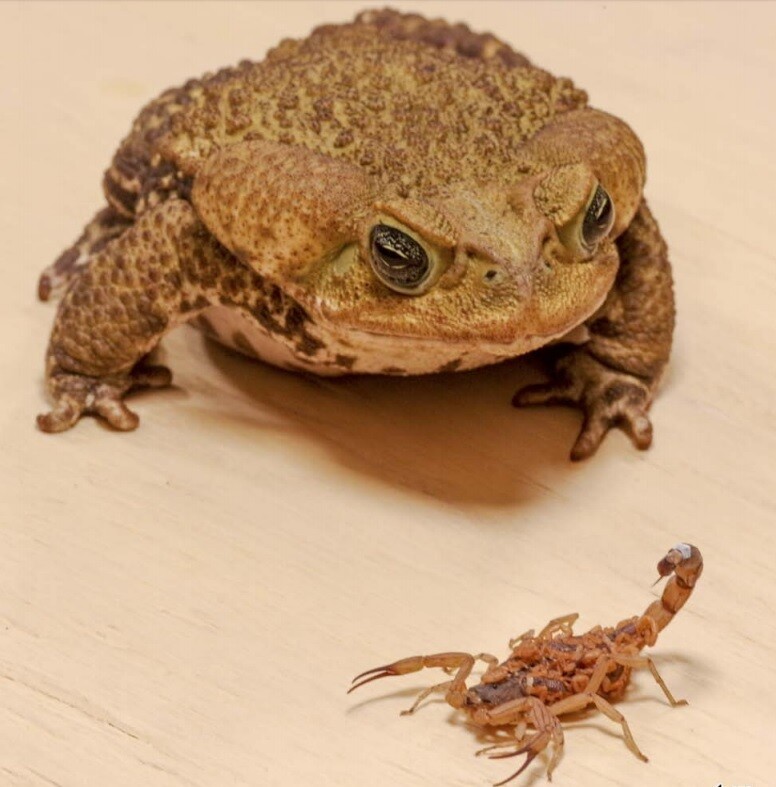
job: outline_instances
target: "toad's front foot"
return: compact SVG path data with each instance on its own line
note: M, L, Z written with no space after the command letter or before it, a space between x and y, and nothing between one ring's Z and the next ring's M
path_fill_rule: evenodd
M570 454L571 460L576 461L590 457L597 449L610 428L617 426L627 433L636 447L641 450L648 448L652 441L652 425L647 413L653 394L653 384L638 377L614 370L595 359L583 349L576 349L563 357L557 362L551 382L527 386L516 393L512 401L515 407L544 404L564 404L580 407L585 415L583 426Z
M72 427L85 414L95 414L102 417L114 428L123 431L135 430L140 418L126 406L122 398L133 389L144 387L159 388L169 386L173 377L167 367L147 364L140 362L130 372L102 377L94 377L57 370L52 371L48 383L54 406L51 412L37 416L37 424L42 431L52 433L64 431Z

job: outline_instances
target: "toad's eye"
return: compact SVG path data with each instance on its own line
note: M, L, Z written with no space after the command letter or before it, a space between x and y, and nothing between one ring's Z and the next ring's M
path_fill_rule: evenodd
M581 203L574 216L568 221L558 228L558 236L562 243L581 261L592 258L600 242L611 232L615 219L615 207L608 193L601 185L596 183L589 192L586 202Z
M378 224L372 230L370 236L371 260L375 273L386 285L395 290L409 294L416 293L429 277L431 266L428 255L424 249L414 238L394 227L384 224Z
M590 250L604 237L608 234L612 227L614 220L614 206L608 194L599 184L587 208L581 228L581 242Z

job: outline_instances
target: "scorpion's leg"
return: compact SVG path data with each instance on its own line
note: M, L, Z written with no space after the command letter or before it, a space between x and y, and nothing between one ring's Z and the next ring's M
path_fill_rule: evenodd
M536 635L533 628L509 640L508 645L511 650L515 650L523 641L530 639L546 639L550 638L559 631L567 635L573 635L572 625L578 618L580 613L571 613L567 615L553 619Z
M512 724L524 731L526 720L536 729L536 733L524 744L513 752L503 754L489 755L493 759L501 759L526 754L526 760L517 771L493 787L498 787L511 781L521 774L534 758L552 742L553 750L547 768L547 778L551 781L552 774L561 756L564 743L563 731L558 719L545 704L535 697L525 697L509 701L491 709L479 709L471 716L476 723L491 726L498 726Z
M513 638L508 641L508 645L511 650L514 650L523 640L534 638L535 632L533 628Z
M605 714L608 718L621 725L626 744L636 757L645 762L649 759L641 752L634 739L624 715L614 708L608 701L598 694L594 694L592 699L598 710Z
M475 661L483 661L488 665L487 669L489 670L499 665L499 662L496 656L486 653L480 653L473 656ZM454 674L458 668L454 667L443 667L444 671L450 674Z
M585 692L579 693L558 701L548 708L556 716L581 711L593 703L600 712L621 725L626 744L631 751L640 759L646 762L647 758L639 749L633 737L625 717L606 700L597 693L612 663L617 663L610 655L604 655L598 659Z
M522 742L527 732L527 722L523 717L515 726L512 732L511 739L502 742L489 745L476 751L474 755L479 756L494 750L504 748L514 748Z
M463 706L467 689L465 682L475 663L475 656L467 653L452 652L430 655L409 657L390 664L368 670L355 677L348 693L374 680L386 677L407 674L426 668L439 668L456 671L453 680L425 689L418 700L406 713L412 713L426 696L437 689L446 688L445 700L455 709Z
M475 656L475 660L483 661L487 664L487 668L483 673L481 677L481 682L489 683L493 676L496 676L500 680L501 667L498 658L490 654L484 653L480 653Z
M676 700L660 675L653 661L649 657L617 653L613 653L612 658L616 663L629 668L648 668L655 680L661 688L672 707L689 704L685 699Z
M401 711L400 714L402 716L414 714L423 701L431 694L437 692L444 690L448 690L452 685L452 681L446 681L441 683L432 685L421 691L410 708Z
M537 636L537 639L549 639L559 631L566 635L573 635L572 627L578 618L580 613L571 613L564 616L553 619L543 628Z

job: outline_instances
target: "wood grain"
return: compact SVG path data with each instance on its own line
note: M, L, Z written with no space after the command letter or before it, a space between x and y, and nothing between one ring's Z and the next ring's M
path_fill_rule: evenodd
M281 37L303 35L314 24L351 18L359 3L50 3L0 4L0 46L3 281L0 299L0 786L145 787L292 785L486 785L506 776L512 764L474 758L477 736L451 709L435 700L412 719L397 716L434 674L377 684L347 698L344 691L354 673L397 657L449 649L505 653L507 638L565 612L581 611L581 626L613 622L644 609L660 590L650 588L658 558L680 538L701 547L707 567L694 597L652 652L670 688L691 705L671 710L648 675L638 675L621 708L650 763L636 761L609 720L593 714L569 725L557 785L767 785L774 780L774 541L776 449L773 212L776 51L771 44L776 6L768 3L395 3L495 31L554 73L572 75L597 105L629 120L644 141L650 160L648 197L669 241L676 273L679 316L675 359L653 412L657 439L650 453L637 454L621 434L611 435L595 459L574 467L566 459L580 416L566 409L513 411L508 402L516 386L539 373L530 361L434 379L322 381L289 374L238 358L184 328L165 339L163 353L177 375L175 389L134 397L142 428L130 435L115 434L89 419L65 435L37 433L33 416L45 407L41 362L54 308L34 300L37 274L75 235L100 202L99 176L138 108L161 89L243 57L257 58ZM518 785L542 783L543 765L536 762Z

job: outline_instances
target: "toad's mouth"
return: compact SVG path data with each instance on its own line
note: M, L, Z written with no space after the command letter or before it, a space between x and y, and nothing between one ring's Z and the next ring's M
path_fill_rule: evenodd
M545 344L564 336L577 327L578 323L574 322L563 328L547 332L531 332L523 333L502 341L488 337L484 337L475 333L456 337L442 337L426 336L405 332L385 332L355 328L348 328L347 335L355 337L360 336L373 341L400 341L405 343L409 348L414 342L442 346L479 346L493 348L503 348L507 350L517 344L524 343L532 343Z
M357 348L364 353L369 352L379 354L389 348L400 350L408 355L432 352L439 355L485 354L495 360L504 360L525 354L574 334L580 324L570 324L569 326L555 331L543 333L524 333L501 342L477 336L453 338L425 337L406 333L386 333L350 328L346 334L347 344Z
M480 329L475 325L459 325L454 328L440 326L439 322L434 323L435 333L396 329L396 325L386 324L378 327L366 326L355 320L332 320L322 316L313 318L314 322L327 333L335 333L353 340L375 345L402 342L408 351L421 345L431 347L453 347L464 348L475 347L503 357L512 357L565 338L583 327L585 322L600 309L609 293L605 291L585 308L564 320L557 320L545 330L526 330L520 327L505 326L502 330L494 331L492 327Z

